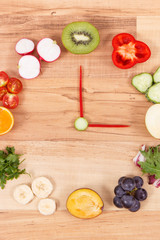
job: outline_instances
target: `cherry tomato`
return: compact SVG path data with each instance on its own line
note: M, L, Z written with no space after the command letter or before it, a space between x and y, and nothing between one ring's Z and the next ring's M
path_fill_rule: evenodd
M0 87L0 101L2 101L4 95L8 92L6 87Z
M5 72L1 71L0 74L0 87L6 86L9 80L9 77L8 76Z
M23 85L22 87L22 82L18 79L14 78L10 78L7 84L7 88L10 93L18 94L22 89Z
M4 95L3 100L3 106L10 109L13 109L17 107L19 103L19 99L18 95L9 93L8 93Z
M114 49L112 54L112 58L114 65L118 67L123 69L127 69L133 67L135 64L147 61L149 58L151 54L151 52L149 48L145 43L135 40L135 38L131 35L127 33L122 33L117 35L113 38L112 43Z

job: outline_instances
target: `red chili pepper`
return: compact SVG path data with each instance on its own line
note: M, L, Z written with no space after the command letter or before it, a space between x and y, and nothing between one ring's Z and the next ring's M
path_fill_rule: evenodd
M108 128L112 128L112 127L116 128L129 127L131 126L127 125L117 125L113 124L115 125L107 124L89 124L88 127L97 127Z
M133 67L135 64L144 62L148 60L151 55L151 52L149 48L145 43L135 40L135 38L131 35L127 33L120 33L113 38L112 43L114 49L112 55L112 59L115 66L122 69L127 69Z
M82 92L82 68L80 65L80 76L79 89L79 93L80 107L80 117L83 117L83 105Z
M82 91L82 66L80 66L80 74L79 89L79 94L80 110L80 117L83 117L83 106ZM113 124L115 125L107 124L89 124L88 127L97 127L106 128L104 127L108 128L115 127L115 128L130 127L129 125L117 125Z

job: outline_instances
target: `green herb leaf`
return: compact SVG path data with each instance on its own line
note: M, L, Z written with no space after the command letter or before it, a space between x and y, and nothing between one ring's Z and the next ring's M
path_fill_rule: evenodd
M15 153L15 148L13 147L6 147L6 152L2 150L0 150L0 186L3 190L8 179L9 180L13 180L14 178L16 179L22 174L28 174L25 169L19 169L19 165L24 161L23 159L20 163L20 156L22 155L16 154Z
M140 151L145 158L147 160L144 162L140 162L139 160L138 164L141 166L142 170L143 173L147 173L151 175L155 175L156 180L157 179L160 178L160 150L159 145L155 147L149 147L148 151L142 151L142 150Z

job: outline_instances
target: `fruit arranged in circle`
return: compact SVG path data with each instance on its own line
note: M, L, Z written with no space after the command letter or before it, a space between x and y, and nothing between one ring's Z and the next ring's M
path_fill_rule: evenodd
M121 198L116 196L115 196L113 200L114 205L118 207L119 208L123 208L122 201L121 203Z
M21 55L24 55L32 53L34 51L35 45L33 41L29 39L25 38L21 38L23 39L20 39L17 43L15 47L16 52Z
M62 42L65 48L69 51L74 54L87 54L91 52L95 49L96 49L100 41L100 39L98 31L93 25L88 22L72 22L65 27L62 33Z
M39 212L43 215L52 215L56 210L56 203L54 199L44 198L46 199L41 199L38 204L38 208Z
M143 185L143 180L141 177L137 176L136 176L132 178L124 177L123 175L118 181L118 186L115 187L114 192L116 196L114 197L113 202L116 207L121 208L127 208L129 211L134 212L138 211L140 208L140 202L138 201L142 201L146 199L147 197L147 193L145 189L141 188Z
M45 198L49 196L53 190L53 186L49 179L45 177L37 177L37 178L33 180L32 185L32 190L35 195L39 198Z
M57 45L56 41L53 40L49 38L44 38L38 42L37 47L37 51L40 57L40 59L41 59L47 62L52 62L56 60L60 57L61 51L60 47Z
M122 202L123 207L128 208L128 209L132 207L134 199L134 197L133 196L126 193L126 194L123 195L121 199L121 204Z
M124 178L121 183L122 190L123 189L126 191L132 191L135 187L135 181L131 178Z
M134 198L132 206L129 208L129 211L134 212L138 211L140 208L140 202L136 199Z
M135 181L136 188L141 188L143 186L143 182L144 183L142 178L138 176L134 176L136 177L133 177L134 183Z
M7 84L7 88L10 93L17 94L21 91L23 86L22 87L22 83L19 79L15 78L10 78Z
M0 87L6 86L9 80L9 77L8 76L5 72L1 71L0 74Z
M82 219L86 219L93 218L101 214L104 206L103 202L100 196L94 191L90 189L84 188L76 190L72 193L71 193L67 200L67 208L70 213L74 216Z
M135 198L140 201L142 201L146 199L147 197L147 193L145 189L141 188L140 188L136 190L135 193Z
M34 197L33 193L31 189L28 185L24 184L17 186L14 191L13 196L15 200L19 203L24 205L30 202Z
M2 101L5 94L8 92L6 87L4 86L5 87L0 87L0 101Z
M40 73L40 64L39 60L35 57L31 55L24 55L26 56L22 56L19 61L18 68L20 76L25 79L32 79L37 77Z
M3 100L3 106L9 109L13 109L17 107L19 103L19 99L18 95L9 93L8 93L4 95Z
M11 112L7 109L3 107L0 107L0 135L2 135L8 133L12 128L14 124L14 118Z

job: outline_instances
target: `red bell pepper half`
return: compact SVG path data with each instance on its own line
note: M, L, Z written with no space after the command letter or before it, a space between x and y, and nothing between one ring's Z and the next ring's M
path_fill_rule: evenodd
M145 43L135 40L135 38L131 35L127 33L120 33L114 37L112 41L112 45L114 49L112 55L112 59L115 66L122 69L127 69L133 67L135 64L144 62L148 60L151 55L151 52L149 48Z

